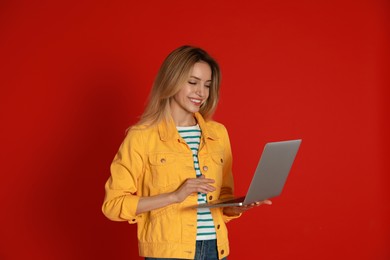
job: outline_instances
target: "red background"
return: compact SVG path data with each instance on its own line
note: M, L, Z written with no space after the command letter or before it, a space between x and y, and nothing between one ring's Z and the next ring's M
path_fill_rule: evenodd
M226 125L230 133L234 157L234 170L237 194L245 193L263 145L269 141L302 138L303 142L282 196L274 199L274 205L254 209L229 225L232 254L228 259L390 259L389 152L389 2L385 0L339 0L321 1L299 0L224 1L223 0L190 2L176 1L83 1L2 1L0 5L1 90L0 101L1 174L0 259L139 259L136 241L136 226L108 221L102 214L100 209L104 194L103 186L109 175L109 165L124 137L125 129L136 121L143 110L146 98L155 75L164 57L173 49L184 44L198 45L209 51L220 63L223 74L221 101L214 118Z

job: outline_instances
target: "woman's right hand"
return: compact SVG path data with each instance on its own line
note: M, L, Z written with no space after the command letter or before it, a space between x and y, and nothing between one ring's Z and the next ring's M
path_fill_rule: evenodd
M211 184L216 182L212 179L205 178L202 174L202 176L195 178L187 179L175 192L165 193L153 196L147 197L140 197L139 201L137 206L136 215L153 210L164 207L170 205L174 203L179 203L186 199L189 195L197 192L206 193L214 191L215 189Z
M176 203L179 203L185 200L191 194L200 192L202 193L206 193L210 192L215 191L215 187L209 184L216 182L212 179L206 178L204 177L206 176L202 175L200 177L196 178L190 178L185 181L173 194Z

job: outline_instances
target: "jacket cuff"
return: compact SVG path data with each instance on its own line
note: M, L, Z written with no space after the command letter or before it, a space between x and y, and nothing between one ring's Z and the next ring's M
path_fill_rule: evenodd
M240 215L228 216L223 214L223 209L221 209L222 213L222 217L224 222L227 223L232 220L241 217L242 213L238 214Z
M137 223L139 218L141 217L141 214L137 216L136 213L137 208L140 197L132 195L128 195L127 197L126 195L122 203L122 208L120 216L123 219L128 220L128 221L130 224Z

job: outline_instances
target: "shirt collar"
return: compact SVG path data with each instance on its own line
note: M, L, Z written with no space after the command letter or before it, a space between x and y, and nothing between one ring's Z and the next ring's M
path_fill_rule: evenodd
M163 141L167 141L171 140L178 139L180 138L179 134L177 130L174 122L172 118L168 119L170 120L164 120L158 124L158 130L160 138ZM196 114L195 112L195 117L199 125L202 132L202 136L206 139L216 140L219 138L218 137L216 133L213 128L208 127L206 122L201 114L197 112Z

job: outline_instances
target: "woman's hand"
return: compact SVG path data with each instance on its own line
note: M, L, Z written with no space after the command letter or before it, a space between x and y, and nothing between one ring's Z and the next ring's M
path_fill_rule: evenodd
M223 211L224 215L229 216L236 216L243 213L248 210L253 208L264 204L269 205L270 205L273 203L269 200L265 200L263 201L257 202L247 205L243 206L231 207L227 207L223 208Z
M206 193L210 192L215 191L215 187L209 184L216 182L212 179L207 178L203 175L197 178L191 178L186 180L173 194L176 203L179 203L183 201L190 195L197 192Z
M206 179L203 175L197 178L187 179L175 192L165 193L153 196L147 197L141 197L138 203L136 213L137 215L146 212L160 208L170 205L174 203L180 203L191 194L199 192L206 193L210 192L215 190L215 188L209 184L216 182L212 179Z

